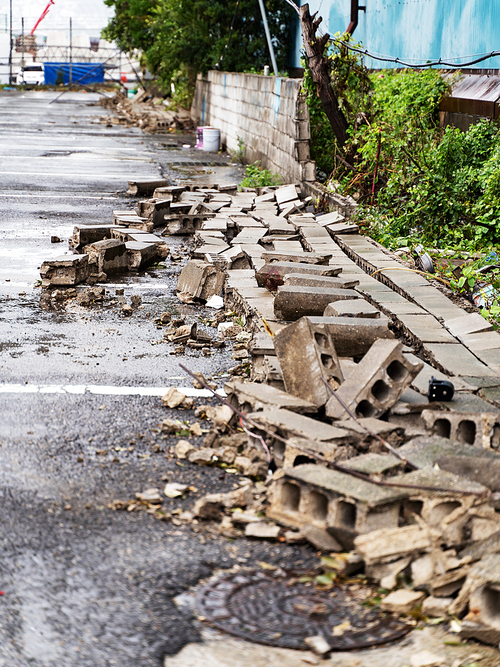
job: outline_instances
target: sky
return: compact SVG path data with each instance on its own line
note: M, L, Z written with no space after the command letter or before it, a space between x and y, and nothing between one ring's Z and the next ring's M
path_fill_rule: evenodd
M49 12L37 30L37 34L41 35L54 31L69 34L69 18L73 19L73 34L99 37L101 30L107 23L109 17L113 15L113 9L106 6L102 0L54 0L55 4L51 6ZM12 0L13 33L21 33L21 17L25 18L25 32L29 33L44 10L49 0ZM8 25L9 9L9 0L0 0L0 31L4 30L6 19Z

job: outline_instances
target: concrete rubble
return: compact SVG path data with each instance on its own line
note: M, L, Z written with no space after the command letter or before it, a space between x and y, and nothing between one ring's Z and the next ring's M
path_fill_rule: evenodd
M166 316L154 321L180 353L189 345L205 350L228 344L237 363L225 388L227 404L196 405L194 424L166 419L160 429L166 434L182 434L172 451L183 464L216 465L250 478L231 493L206 495L172 520L212 525L226 537L307 541L321 551L345 553L373 581L391 591L382 608L395 613L456 618L460 635L497 645L500 636L500 337L456 304L442 288L412 272L373 272L390 266L406 267L399 258L358 232L358 227L335 212L317 215L296 185L238 191L236 187L130 182L133 195L150 198L139 202L136 212L114 212L113 224L96 227L77 226L69 245L75 253L43 264L42 286L72 289L95 276L104 281L108 273L141 269L147 262L168 256L168 236L189 236L191 257L178 276L176 293L181 302L203 305L213 296L224 298L224 309L210 311L219 335L213 340L198 327ZM452 380L456 391L452 401L430 401L427 393L431 378ZM196 403L172 387L162 400L167 408L193 409ZM167 518L160 505L143 494L125 507L147 507L159 518ZM472 346L468 337L482 332L492 336L488 355ZM207 387L204 378L197 376L194 387ZM201 448L188 438L203 435Z

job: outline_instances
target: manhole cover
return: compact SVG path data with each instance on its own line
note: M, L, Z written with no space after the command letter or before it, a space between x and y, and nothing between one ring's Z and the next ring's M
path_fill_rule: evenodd
M327 592L316 591L313 587L298 583L288 575L272 573L253 572L228 575L211 582L197 593L197 604L200 614L216 628L254 642L286 648L305 649L304 641L306 637L322 635L333 650L344 650L364 648L393 641L403 636L411 630L411 626L371 608L363 606L346 587L339 587Z

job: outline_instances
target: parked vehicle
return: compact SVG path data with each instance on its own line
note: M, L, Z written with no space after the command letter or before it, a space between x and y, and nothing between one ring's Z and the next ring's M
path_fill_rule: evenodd
M43 84L45 79L44 68L42 64L30 64L32 65L27 65L18 72L17 77L17 85L38 85Z

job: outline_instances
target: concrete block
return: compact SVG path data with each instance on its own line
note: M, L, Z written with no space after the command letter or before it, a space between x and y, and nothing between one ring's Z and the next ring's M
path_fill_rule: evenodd
M306 273L311 275L328 276L337 276L343 270L339 267L305 264L296 261L292 262L281 262L275 262L267 263L257 272L255 276L259 285L271 291L275 291L279 285L283 285L285 275L291 273Z
M286 409L301 414L315 413L318 409L313 403L304 400L298 397L274 388L264 384L253 383L234 380L225 384L224 388L226 392L228 401L244 413L270 409L274 408L281 409Z
M177 283L176 292L189 294L194 298L202 300L207 300L212 296L220 293L223 287L225 278L225 274L215 266L199 260L191 260L186 264L182 270Z
M125 243L128 255L128 269L140 269L148 266L158 261L163 257L159 245L151 243L143 243L134 241L130 241Z
M460 477L464 477L472 481L480 483L488 488L494 493L500 492L500 457L498 460L489 458L470 456L458 456L449 455L438 457L435 462L441 470L447 471Z
M310 252L294 253L279 252L273 251L264 251L261 256L265 261L266 263L279 262L288 262L309 264L318 265L328 265L332 255L328 253L314 253Z
M410 612L418 605L422 603L425 597L425 593L418 591L413 591L405 589L400 589L389 594L380 604L380 608L385 611L402 614L406 614Z
M89 256L89 262L97 263L98 273L115 274L128 271L128 257L126 245L117 239L106 239L85 246L84 250Z
M471 567L464 585L456 599L450 607L450 614L462 615L469 604L469 613L464 620L478 625L477 629L471 626L465 628L469 637L473 637L496 644L500 643L500 554L490 554ZM482 637L473 631L483 632Z
M323 323L314 324L307 318L303 318L298 321L280 330L274 337L274 345L280 364L286 389L291 394L299 397L312 403L318 407L323 405L328 401L330 394L322 379L329 381L333 380L335 388L339 386L344 380L333 341Z
M112 237L112 231L116 229L116 225L78 225L74 227L73 233L69 240L69 245L72 250L79 253L83 247L87 245L104 239L108 239Z
M154 234L137 230L130 228L125 229L121 228L112 228L111 238L116 239L124 243L131 241L144 243L163 244L164 240Z
M152 222L154 227L159 227L163 224L165 216L169 214L171 209L171 203L170 199L160 200L162 199L150 199L138 202L137 211L139 217L146 218L151 222Z
M305 316L321 316L329 303L341 300L351 300L357 298L357 293L353 290L316 287L311 287L289 286L283 285L278 288L274 303L274 314L280 319L287 321L294 321Z
M296 438L313 442L325 443L331 450L336 451L338 447L357 441L357 435L305 416L282 409L273 409L249 414L248 416L256 426L252 426L253 431L257 431L259 426L265 427L269 431L284 439ZM285 453L285 444L280 440L271 436L267 433L263 433L266 442L272 449L274 458L278 465L283 465ZM260 447L258 440L254 446Z
M406 557L413 558L430 551L432 547L432 539L429 531L424 529L417 525L375 530L366 535L361 535L356 538L354 544L356 550L362 558L367 566L386 563L392 563Z
M482 413L456 412L437 410L423 410L422 416L429 431L433 434L450 439L461 444L473 445L477 447L491 448L495 450L500 449L500 413Z
M450 605L453 601L453 597L441 597L429 596L423 601L422 606L422 614L433 617L446 617Z
M274 482L270 507L266 515L288 526L300 528L307 525L312 525L326 530L346 549L351 549L356 535L370 532L377 529L393 528L397 526L401 501L405 496L404 491L378 487L367 482L318 465L306 464L290 469L285 469L281 477Z
M411 364L402 353L402 345L398 341L385 339L381 339L376 341L358 364L356 373L352 373L339 388L337 392L349 409L359 417L378 417L395 404L403 392L411 383L413 379L421 370L423 364ZM335 419L347 418L347 413L333 395L326 405L326 413L328 417Z
M347 317L362 318L379 319L381 315L380 311L377 309L366 300L360 298L353 300L344 300L331 303L326 308L323 314L326 317Z
M284 276L284 286L303 286L320 287L338 289L351 289L355 287L359 284L359 281L354 278L345 277L319 276L312 276L305 274L299 274L291 273Z
M54 259L42 262L40 273L43 287L47 287L52 285L63 286L73 286L83 282L89 277L89 258L86 253L81 255L75 255L61 256Z
M323 465L322 461L317 459L313 454L320 455L326 462L346 461L344 460L356 456L358 449L358 445L357 441L359 437L355 432L349 432L343 429L337 429L338 436L335 441L331 440L327 442L318 441L292 437L287 439L283 457L279 461L279 465L285 468L291 468L309 463Z
M325 317L308 317L309 321L316 326L324 326L332 338L338 356L343 357L361 357L365 355L377 339L394 339L394 334L388 328L388 319L384 317L378 320L367 318Z

